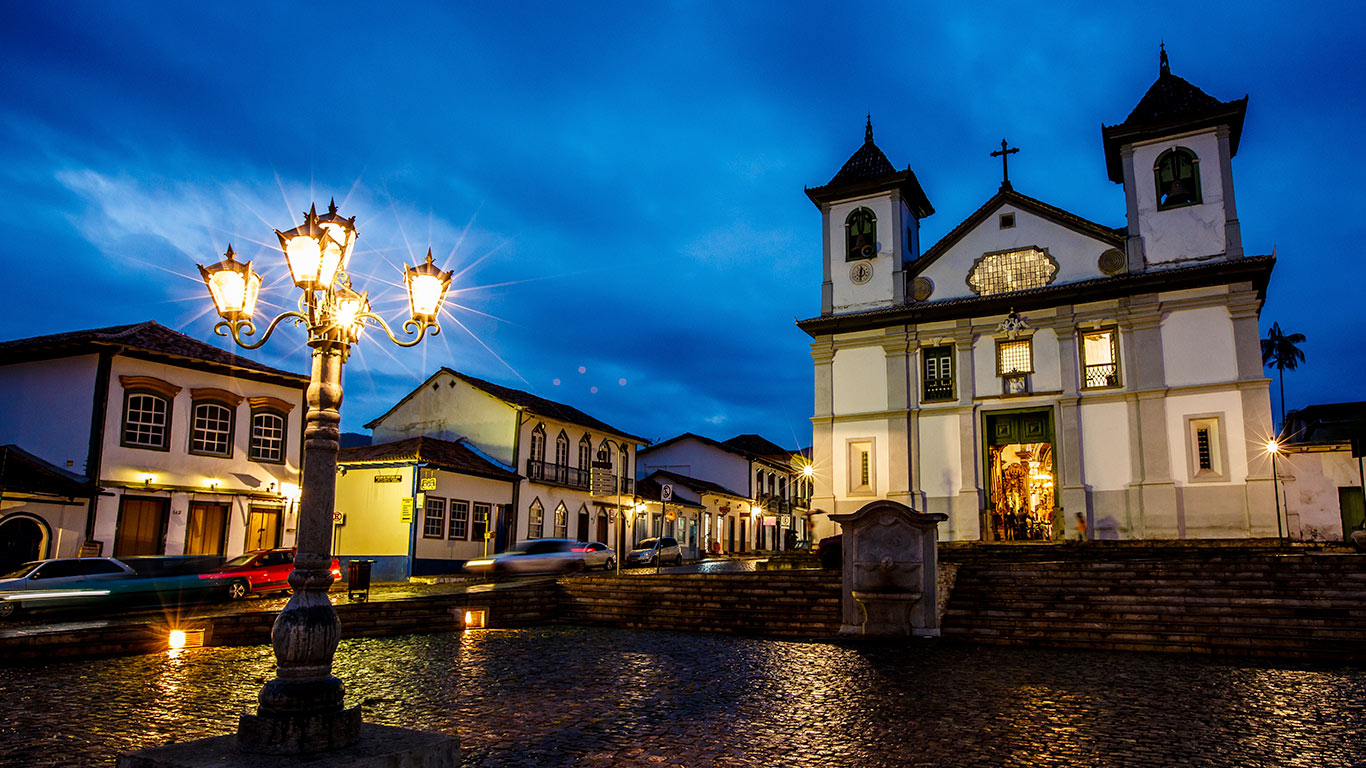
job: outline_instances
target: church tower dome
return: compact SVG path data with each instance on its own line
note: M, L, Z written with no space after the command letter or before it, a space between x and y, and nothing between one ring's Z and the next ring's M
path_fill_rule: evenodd
M1234 197L1231 160L1237 153L1249 97L1223 102L1171 72L1165 45L1160 49L1159 76L1122 123L1101 127L1108 177L1125 186L1128 220L1127 253L1130 273L1195 261L1241 257L1243 253Z
M871 115L866 122L864 142L825 185L806 189L806 194L823 214L824 265L822 291L822 316L891 306L905 302L907 266L919 257L919 221L935 212L911 168L898 172L874 141Z

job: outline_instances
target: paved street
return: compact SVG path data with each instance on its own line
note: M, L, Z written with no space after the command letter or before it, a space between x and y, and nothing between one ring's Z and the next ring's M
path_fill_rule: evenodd
M344 641L336 665L348 688L348 701L364 703L367 721L457 733L465 746L465 766L1115 766L1276 766L1366 766L1366 671L1342 667L1274 666L1183 657L942 646L911 653L888 646L863 647L713 635L558 627ZM0 683L0 765L108 765L120 751L231 731L272 670L273 658L266 647L196 649L182 653L4 669Z

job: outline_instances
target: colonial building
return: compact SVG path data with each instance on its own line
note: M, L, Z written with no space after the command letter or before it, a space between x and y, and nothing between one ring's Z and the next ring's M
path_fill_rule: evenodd
M296 519L306 377L271 368L180 334L151 322L0 342L0 436L93 490L85 501L71 488L56 491L62 505L42 504L7 493L0 511L0 536L32 536L33 527L9 522L22 517L47 531L38 556L71 555L75 548L94 555L191 554L226 555L292 543Z
M493 522L512 506L514 489L522 478L509 467L486 455L464 438L452 441L424 436L344 449L339 452L334 522L333 554L345 561L357 558L374 560L373 578L390 582L415 576L459 572L465 561L493 552Z
M461 440L495 462L518 472L522 478L513 486L510 502L494 510L495 551L502 551L518 540L555 537L589 541L616 542L620 550L617 519L633 508L635 449L647 442L604 423L572 407L521 391L501 386L443 367L386 412L366 425L377 443L426 436L452 441ZM606 461L612 480L606 494L593 496L590 482L593 461Z
M740 553L758 550L782 550L808 539L809 479L803 471L806 462L799 453L787 450L758 435L739 435L723 442L690 433L685 433L642 450L640 454L639 469L643 477L661 469L714 487L712 506L702 520L701 538L704 550Z
M1283 488L1282 499L1286 535L1295 540L1348 542L1353 531L1362 529L1366 521L1366 505L1363 501L1363 479L1366 469L1366 401L1311 405L1291 412L1286 416L1281 454L1285 458L1277 460L1276 477Z
M1277 532L1270 464L1263 447L1272 433L1268 388L1259 353L1258 317L1275 257L1244 253L1234 195L1233 159L1239 149L1247 100L1219 101L1171 72L1164 51L1158 77L1125 120L1103 128L1101 145L1110 179L1125 189L1127 225L1113 228L1015 191L1003 166L1012 150L1002 144L1003 182L997 192L934 245L921 250L920 223L935 211L912 170L896 170L874 142L870 122L862 145L827 184L806 191L822 214L824 267L820 315L798 323L814 340L815 403L813 460L817 479L813 506L825 512L849 513L877 498L950 515L939 536L958 541L1052 541L1079 536L1116 539L1274 537ZM835 526L819 515L818 536L834 533Z
M0 573L6 573L22 563L52 557L75 557L82 541L90 500L96 493L94 486L85 478L49 463L14 445L2 445L0 449Z
M718 484L663 469L647 470L647 475L637 483L641 504L636 526L637 541L642 534L676 536L684 550L685 558L694 559L710 554L741 554L753 550L753 544L745 536L753 531L758 508L750 498ZM662 500L664 488L668 488L670 500L666 503Z

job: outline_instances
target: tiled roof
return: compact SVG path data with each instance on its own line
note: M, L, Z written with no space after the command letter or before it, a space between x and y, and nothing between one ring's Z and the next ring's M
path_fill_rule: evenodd
M141 323L61 333L24 339L0 342L0 364L83 354L106 349L135 351L224 366L238 370L255 372L290 379L293 385L306 384L309 377L270 367L203 342L165 327L153 321Z
M701 493L710 493L726 495L742 499L747 498L744 494L738 493L718 484L684 475L668 470L653 470L645 480L654 479L657 483L660 479L675 484L683 485Z
M1354 438L1359 441L1366 441L1366 402L1357 402L1312 405L1301 409L1291 411L1285 418L1285 441L1292 445L1326 445L1350 443Z
M405 462L424 462L456 472L511 481L520 479L519 475L489 458L469 444L464 437L454 442L426 436L344 449L339 452L337 460L339 464L359 464Z
M642 445L649 445L648 440L617 429L571 406L546 399L533 394L492 383L443 366L437 373L447 373L494 397L543 417L614 434L631 440ZM364 425L367 429L376 426L414 394L432 380L429 379L382 415Z
M917 217L922 219L933 214L934 210L913 171L908 167L903 171L898 171L873 141L872 127L870 118L865 133L865 141L853 154L827 184L806 190L808 197L819 206L834 200L843 199L894 189L901 190L903 200Z
M1223 103L1182 78L1171 73L1164 50L1161 59L1159 76L1122 123L1101 128L1109 178L1116 183L1123 183L1123 168L1120 149L1123 145L1189 130L1225 125L1229 127L1230 155L1237 155L1248 97Z
M0 446L0 487L12 492L41 494L71 498L89 498L98 491L86 478L67 471L11 444Z
M650 476L636 483L635 488L635 493L640 499L648 501L662 502L660 478L656 477L659 473L652 473ZM703 508L702 504L683 499L676 495L667 503L671 506L684 506L696 508ZM668 480L673 478L662 478Z
M861 179L896 172L896 169L873 141L870 134L864 143L846 162L830 181L827 185L846 184Z
M688 439L693 439L705 445L751 460L762 460L771 463L785 464L791 452L782 451L783 459L776 462L772 455L755 453L738 446L729 444L731 441L723 442L689 432L686 432L658 443L640 451L640 456L647 456L652 452L676 442ZM742 435L732 440L747 436Z
M772 458L776 457L788 461L794 452L778 445L757 434L741 434L727 440L723 444L755 455Z

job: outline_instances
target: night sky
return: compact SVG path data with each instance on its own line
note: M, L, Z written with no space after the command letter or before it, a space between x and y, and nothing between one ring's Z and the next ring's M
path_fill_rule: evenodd
M997 191L1001 164L987 155L1003 138L1022 148L1009 166L1016 190L1110 227L1125 224L1123 189L1106 178L1099 126L1121 122L1158 75L1158 43L1165 40L1173 71L1222 101L1251 95L1234 174L1245 251L1279 256L1261 323L1307 334L1305 367L1286 378L1288 405L1365 399L1361 301L1366 261L1359 253L1366 218L1351 211L1361 201L1365 15L1357 4L1278 5L1241 3L1070 4L974 3L972 11L934 9L930 3L432 3L6 3L0 32L0 253L9 283L0 339L152 320L223 347L196 264L217 262L229 243L266 277L262 314L293 308L294 292L271 228L291 229L309 205L335 199L361 232L351 271L384 316L398 322L407 312L398 270L432 248L438 262L458 272L442 334L415 349L399 349L370 330L347 366L343 427L355 432L442 365L573 405L628 432L658 440L687 430L719 438L756 431L789 448L809 444L813 387L808 338L792 322L819 313L821 219L802 187L824 185L860 143L871 111L877 142L896 167L913 167L937 212L922 224L926 249ZM286 326L254 358L292 370L307 370L302 331Z

